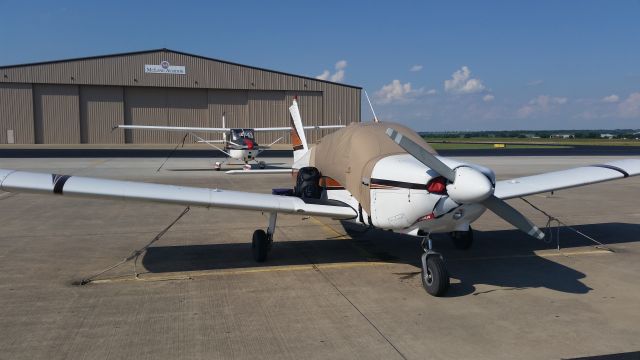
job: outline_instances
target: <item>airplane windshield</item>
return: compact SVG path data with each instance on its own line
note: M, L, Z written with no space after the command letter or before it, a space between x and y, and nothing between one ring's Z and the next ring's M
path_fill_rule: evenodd
M253 129L232 129L231 132L231 139L234 140L239 140L243 138L254 139L254 133Z

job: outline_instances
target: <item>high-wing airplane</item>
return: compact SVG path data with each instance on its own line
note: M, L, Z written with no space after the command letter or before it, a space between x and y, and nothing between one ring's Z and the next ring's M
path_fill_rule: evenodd
M496 181L494 172L485 167L441 157L415 132L404 126L393 123L355 123L326 136L313 148L308 147L296 103L290 109L296 183L294 189L268 194L111 180L75 176L37 173L0 169L0 190L11 192L30 192L59 195L109 198L266 212L270 214L266 230L258 229L253 233L252 250L254 259L259 262L265 261L272 245L278 213L318 216L338 219L406 234L422 237L422 283L428 293L437 296L444 295L449 285L449 276L442 256L433 250L429 233L450 233L455 245L460 248L470 247L474 236L470 225L488 209L528 235L542 240L544 233L504 200L639 175L640 159L629 159L501 181Z
M281 137L269 145L259 145L255 138L256 132L291 131L291 127L248 128L229 128L225 127L225 116L223 113L222 120L222 128L188 127L164 126L128 125L118 125L114 128L145 130L151 130L174 131L186 133L193 137L200 143L205 143L226 155L227 159L223 162L215 161L214 170L221 170L223 164L232 159L240 160L244 163L244 170L251 170L250 162L255 162L261 170L266 167L266 162L257 160L258 155L282 139ZM222 134L222 140L206 140L195 134L205 132ZM320 126L305 126L303 130L330 129L334 129L346 127L343 125L322 125ZM287 172L287 169L282 169L278 172ZM217 146L213 144L222 144L222 147ZM272 174L278 171L271 170ZM297 105L295 98L293 102Z

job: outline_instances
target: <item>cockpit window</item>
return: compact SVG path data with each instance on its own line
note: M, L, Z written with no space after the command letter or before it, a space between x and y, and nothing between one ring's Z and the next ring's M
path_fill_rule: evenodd
M254 138L254 130L252 129L232 129L231 132L231 140L233 141L237 141L245 138L253 140Z

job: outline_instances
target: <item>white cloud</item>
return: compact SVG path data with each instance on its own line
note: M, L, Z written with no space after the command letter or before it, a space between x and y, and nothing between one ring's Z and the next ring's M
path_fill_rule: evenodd
M376 97L380 104L401 103L405 103L410 101L414 99L418 96L424 93L424 88L416 89L412 89L411 83L408 82L403 84L397 79L390 83L383 86L380 90L376 92Z
M423 69L423 65L415 64L417 65L413 65L410 69L411 72L418 72L422 70Z
M484 96L483 99L484 102L490 102L494 100L495 98L496 97L492 94L488 94Z
M535 112L545 112L549 111L559 105L563 105L568 102L568 98L564 97L553 97L546 95L540 95L535 98L529 101L527 105L525 105L518 109L517 113L518 117L524 118L529 116Z
M330 76L330 71L328 70L324 70L322 74L316 76L316 79L323 80L328 80Z
M347 60L341 60L337 62L334 67L336 71L332 74L329 70L324 70L321 74L316 76L316 79L323 80L328 80L334 82L343 82L345 75L345 70L347 66Z
M433 95L437 94L437 90L433 89L431 89L427 91L426 94L429 95Z
M525 118L529 116L534 112L534 108L533 107L528 105L525 105L520 108L519 108L517 112L517 116L521 118Z
M452 79L445 80L444 84L444 88L446 92L457 94L466 94L480 92L486 89L486 88L479 79L471 78L471 71L467 66L463 66L462 68L456 71L452 75Z
M628 118L636 118L636 117L640 118L640 92L636 92L629 95L629 97L620 103L618 106L619 113L621 117Z
M619 101L619 97L618 95L612 94L613 95L606 96L603 98L602 99L603 102L608 103L615 103Z

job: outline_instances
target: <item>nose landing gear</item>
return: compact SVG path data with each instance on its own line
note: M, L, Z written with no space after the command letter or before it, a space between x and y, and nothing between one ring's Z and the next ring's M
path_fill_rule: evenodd
M432 243L428 236L422 239L422 247L425 252L421 257L422 269L421 274L421 278L424 289L431 295L439 297L444 295L449 287L450 283L449 275L443 260L442 255L432 250Z

